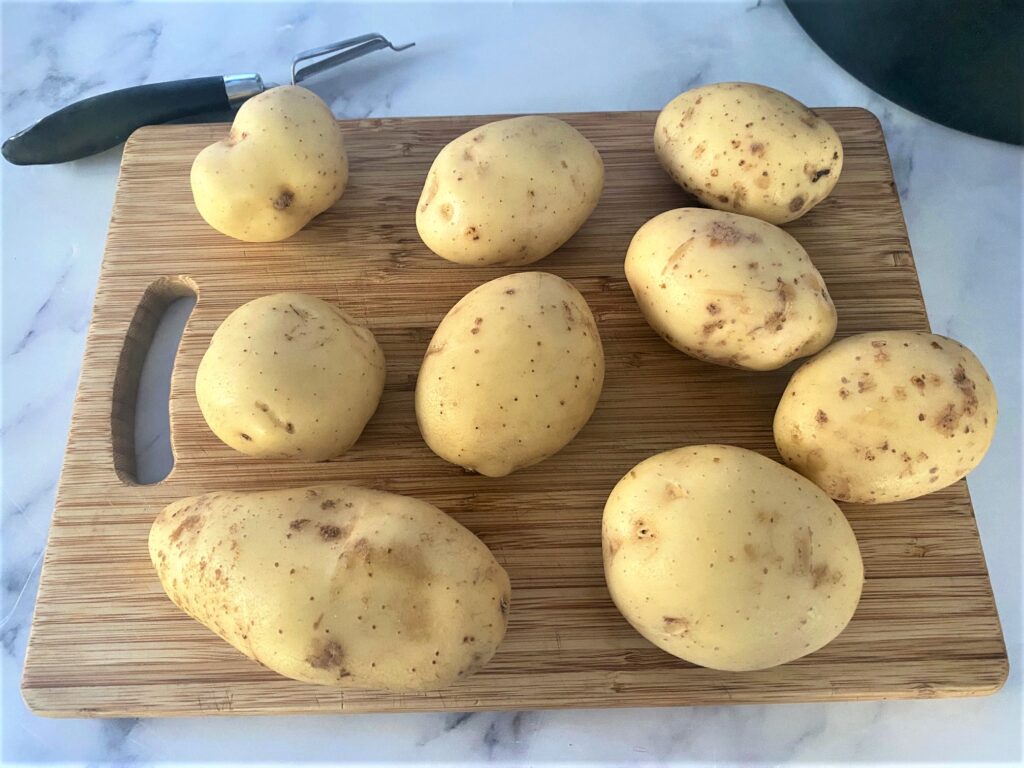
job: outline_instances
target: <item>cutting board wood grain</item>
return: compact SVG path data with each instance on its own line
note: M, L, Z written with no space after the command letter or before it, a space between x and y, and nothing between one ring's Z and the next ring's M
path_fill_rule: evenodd
M655 452L697 442L730 442L778 458L771 436L772 411L794 366L769 374L728 370L691 359L665 345L644 323L623 276L623 258L632 235L643 222L666 209L694 204L659 168L652 151L653 112L563 115L597 145L606 163L606 189L593 217L563 248L535 266L573 281L592 306L606 347L607 375L602 399L590 423L564 451L536 466L499 480L472 475L433 456L417 433L412 397L420 359L439 320L466 291L511 269L457 267L431 254L417 237L413 212L427 168L440 147L485 118L457 117L344 121L351 162L350 186L340 203L282 244L247 244L224 237L203 223L192 204L188 176L196 151L225 133L224 125L164 126L138 130L126 145L43 571L23 680L23 695L33 711L53 716L145 716L252 713L478 710L934 697L991 693L1007 678L1007 657L965 482L918 500L881 506L842 505L861 543L867 578L862 601L849 628L831 645L794 663L762 672L727 673L694 667L660 651L638 635L617 613L603 584L599 521L607 493L634 464ZM286 680L250 661L174 607L164 595L148 559L146 540L151 520L164 505L180 497L212 491L287 487L337 480L420 497L446 510L483 539L511 574L513 597L508 635L484 671L441 692L400 695L320 687ZM220 444L201 419L193 391L196 367L212 333L230 311L254 297L283 290L303 291L337 303L373 330L388 357L387 385L380 407L355 448L339 460L317 464L249 459ZM839 336L879 329L927 330L928 323L881 128L872 114L856 109L823 109L845 143L845 169L832 196L787 229L802 243L824 276L839 309ZM171 300L194 291L199 296L177 354L169 404L176 466L168 478L154 486L134 483L133 419L140 368L161 314Z

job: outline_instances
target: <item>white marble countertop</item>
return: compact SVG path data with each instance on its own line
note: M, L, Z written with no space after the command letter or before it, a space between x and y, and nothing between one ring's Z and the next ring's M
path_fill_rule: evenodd
M379 53L351 65L319 89L340 116L498 113L659 108L687 86L722 80L751 80L779 87L811 105L859 105L875 111L884 125L933 327L970 345L987 365L1001 397L1001 422L993 449L969 480L1011 659L1011 679L999 694L980 699L600 711L86 721L42 719L27 713L18 689L36 588L120 158L119 148L83 162L54 167L2 168L2 624L2 757L5 764L254 763L566 763L621 764L830 762L1017 763L1022 759L1021 660L1021 211L1024 152L964 135L919 119L868 91L821 54L777 0L649 5L375 5L273 4L5 5L2 15L3 135L77 98L143 82L251 70L282 82L293 51L367 31L381 31L397 42L416 40L417 47L403 54Z

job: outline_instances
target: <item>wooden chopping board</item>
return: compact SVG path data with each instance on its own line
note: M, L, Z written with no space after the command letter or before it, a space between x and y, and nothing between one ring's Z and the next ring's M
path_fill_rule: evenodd
M760 672L726 673L690 666L647 643L617 614L603 582L599 521L608 491L634 464L654 453L690 443L729 442L778 458L771 432L773 409L794 366L771 374L727 370L686 357L657 338L639 314L623 274L625 249L637 227L660 211L694 204L660 169L651 150L655 112L563 115L597 145L606 163L606 188L595 214L567 245L535 266L573 281L596 315L608 358L605 388L594 418L564 451L538 465L500 480L471 475L434 457L417 433L412 396L420 359L440 318L466 291L511 269L458 267L431 254L416 235L413 209L432 157L452 138L486 120L472 117L345 121L352 180L341 202L283 244L246 244L220 235L202 222L192 203L187 175L196 152L226 132L218 125L148 127L133 135L125 150L25 666L23 693L32 711L52 716L140 716L251 713L477 710L930 697L992 693L1008 676L1007 658L967 488L964 482L918 500L880 506L842 505L860 541L867 577L862 602L846 632L826 648L788 665ZM157 511L176 498L210 491L288 487L338 480L423 498L446 510L482 538L511 574L513 595L508 637L484 671L441 692L401 695L320 687L287 680L253 663L174 607L162 592L147 555L147 532ZM354 449L338 460L317 464L254 460L235 453L216 439L202 420L193 392L196 367L213 331L231 310L257 296L284 290L303 291L337 303L372 329L388 357L387 386L379 409ZM874 116L860 109L822 109L843 139L846 166L832 196L787 229L804 245L827 282L839 311L839 336L881 329L927 330L928 323L881 128ZM135 484L132 437L137 377L165 305L192 290L199 294L177 357L170 406L176 468L162 483Z

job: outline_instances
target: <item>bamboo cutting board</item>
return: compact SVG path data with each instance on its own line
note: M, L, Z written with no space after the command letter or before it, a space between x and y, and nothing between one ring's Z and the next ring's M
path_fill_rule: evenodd
M224 125L143 128L130 139L125 151L44 567L23 680L24 697L33 711L54 716L137 716L248 713L475 710L928 697L992 693L1007 678L1007 659L966 483L914 501L878 506L842 505L861 543L867 578L861 604L849 628L827 648L785 666L761 672L726 673L695 667L657 650L619 616L603 584L599 520L607 494L625 471L650 454L686 444L725 441L778 457L770 434L774 407L794 366L769 374L728 370L685 357L654 336L638 312L623 274L624 253L635 229L660 211L693 203L658 167L651 146L654 112L564 115L596 144L606 163L606 190L594 215L567 245L534 267L558 274L580 288L597 317L607 356L606 386L594 418L564 451L538 465L500 480L471 475L434 457L418 435L412 396L419 363L439 319L466 291L511 269L454 266L429 253L416 234L413 208L435 152L483 118L425 118L344 122L352 169L349 189L338 205L283 244L245 244L220 235L201 221L192 204L187 174L196 151L224 134ZM157 511L176 498L212 491L287 487L339 480L423 498L444 509L480 536L510 573L514 589L508 634L496 657L481 673L437 693L397 695L320 687L287 680L253 663L174 607L162 592L147 555L147 531ZM248 459L221 445L203 423L193 392L195 369L213 331L231 310L257 296L284 290L304 291L337 303L373 329L388 358L388 378L381 406L353 451L321 465ZM839 336L879 329L929 328L880 124L870 113L855 109L821 110L843 137L846 167L832 196L787 229L804 245L828 283L839 312ZM162 483L135 484L132 433L137 382L148 345L167 303L194 290L199 296L179 350L170 394L175 469Z

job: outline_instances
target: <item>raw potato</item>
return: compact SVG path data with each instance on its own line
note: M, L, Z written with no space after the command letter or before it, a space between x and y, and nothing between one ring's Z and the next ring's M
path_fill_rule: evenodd
M839 500L863 503L882 503L916 498L947 486L966 476L981 460L992 442L998 411L995 389L984 367L970 350L952 339L928 333L893 331L861 334L839 341L799 368L790 380L774 417L775 442L786 462Z
M206 422L217 436L230 447L251 456L298 458L319 462L341 455L355 443L379 403L385 380L385 358L372 333L338 308L320 299L299 293L281 293L254 299L232 312L214 334L196 373L196 396Z
M213 493L174 502L158 515L149 535L149 552L163 587L174 603L250 658L289 678L319 684L400 691L432 690L445 687L485 665L493 655L505 633L510 594L509 578L484 544L463 526L430 504L417 499L341 485L324 485L307 488L249 493Z
M765 86L746 83L720 83L691 89L672 100L659 114L654 135L656 153L662 165L679 185L712 208L741 213L779 224L798 219L831 193L842 171L843 147L837 134L830 124L792 97Z
M195 203L201 215L213 228L236 239L253 242L279 241L294 235L313 218L330 207L342 196L348 177L348 163L341 130L328 106L312 92L298 86L279 86L247 100L238 111L228 137L203 149L195 159L191 172L191 184Z
M605 575L612 598L624 617L646 638L665 651L695 664L725 671L758 670L789 662L825 646L843 630L856 610L863 584L863 566L857 541L841 510L819 488L790 470L752 451L724 445L699 445L664 452L639 463L614 487L603 513L603 542Z
M420 237L433 252L452 262L475 265L495 264L524 265L540 260L564 244L583 224L597 204L603 188L604 169L599 153L583 135L562 120L544 116L525 116L486 124L455 139L440 151L430 169L417 207L416 222Z
M820 351L833 337L838 319L823 279L799 243L785 231L752 217L704 209L684 208L663 213L644 224L632 239L625 262L626 275L638 304L649 324L671 345L696 358L727 366L758 370L775 370L797 358Z
M505 276L481 285L462 298L440 323L425 354L416 386L416 415L424 439L436 454L448 461L484 475L499 477L544 460L568 444L590 418L600 397L604 376L604 354L594 318L583 296L570 283L548 273L530 272Z

